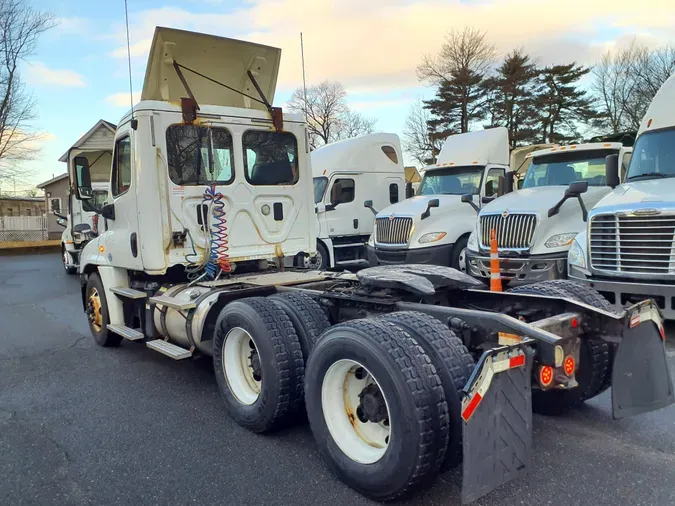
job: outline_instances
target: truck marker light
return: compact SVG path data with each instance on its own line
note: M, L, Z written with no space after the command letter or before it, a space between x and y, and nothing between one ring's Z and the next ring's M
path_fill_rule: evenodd
M577 147L577 145L573 145L569 146L569 149L576 149Z
M666 337L663 325L659 324L658 325L659 332L661 337L664 342L666 341Z
M651 127L652 123L652 119L649 119L647 125L648 128Z
M539 379L541 386L546 387L550 386L553 381L553 368L547 365L545 365L540 367Z
M100 246L99 247L99 252L102 253L106 250L105 249L103 245L102 245Z
M564 357L565 357L563 348L560 346L555 346L555 367L559 367L563 365Z
M469 422L468 421L478 406L482 399L480 393L476 393L462 413L462 418L465 422Z
M578 326L578 319L575 317L574 319L573 317L570 323L570 324L572 328L577 328Z
M525 355L521 355L514 357L510 358L509 363L509 368L512 368L521 367L525 365Z
M566 150L568 148L565 146L561 146L560 149L562 151Z
M633 314L630 320L630 328L632 328L640 324L641 320L640 313L635 312L637 313Z
M576 365L575 362L574 358L570 355L565 359L564 366L565 373L569 376L572 376L575 370Z

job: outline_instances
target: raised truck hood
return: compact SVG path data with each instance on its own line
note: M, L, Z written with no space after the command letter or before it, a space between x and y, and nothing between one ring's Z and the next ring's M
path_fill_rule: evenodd
M503 196L497 199L484 207L480 214L501 213L505 211L512 214L521 213L533 213L538 215L538 221L533 240L532 254L547 254L568 250L569 246L557 248L545 248L545 242L551 237L558 234L580 232L585 227L580 206L576 198L570 198L561 207L558 214L548 218L548 212L564 195L567 186L549 186L543 187L522 189ZM588 212L605 196L612 191L609 187L589 187L587 192L581 196Z
M675 178L673 179L657 179L638 181L623 184L618 186L608 195L599 202L596 207L614 206L627 207L637 204L659 203L665 201L672 202L672 197L675 190Z
M280 61L281 49L233 39L162 27L156 27L151 49L148 59L141 100L165 101L179 104L182 97L187 97L188 95L173 65L174 60L180 64L238 91L233 91L201 77L187 70L182 69L183 74L198 103L211 105L241 107L262 110L266 110L264 105L242 95L244 93L257 99L259 96L246 71L251 71L268 101L273 103Z

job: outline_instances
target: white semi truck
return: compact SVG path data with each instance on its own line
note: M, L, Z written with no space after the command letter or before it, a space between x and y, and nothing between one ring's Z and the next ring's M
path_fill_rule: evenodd
M617 177L608 177L606 170L606 156L619 154L623 148L622 143L589 143L553 147L529 153L530 164L521 182L522 186L482 208L467 247L468 268L471 275L487 281L490 277L490 231L495 229L497 238L501 276L504 281L514 280L525 283L566 278L567 254L575 237L585 226L587 212L619 183Z
M91 198L84 200L77 199L75 188L75 179L69 177L69 192L67 198L67 214L60 216L59 222L64 228L61 239L61 250L63 265L67 274L76 274L79 263L79 257L83 247L91 238L99 232L98 225L98 217L94 211L103 205L108 196L110 168L116 125L101 119L75 143L59 160L67 164L69 174L74 174L86 164L90 172L92 191Z
M619 310L637 299L653 298L667 319L675 320L675 113L673 107L675 103L675 76L671 76L663 85L654 98L641 124L624 181L590 210L587 226L577 235L569 253L569 278L597 289ZM624 160L612 160L615 165Z
M673 389L661 335L662 322L652 301L641 302L618 314L594 307L595 292L533 285L527 293L496 293L477 290L480 282L455 270L437 266L410 265L367 268L357 274L284 269L283 257L314 253L317 238L307 129L303 118L271 107L281 52L273 47L158 27L153 40L140 103L121 120L116 130L108 202L97 210L103 223L99 234L84 247L79 268L83 305L95 343L106 348L132 340L177 361L211 354L218 388L230 417L253 432L265 432L294 422L305 410L317 445L326 462L345 483L372 499L392 500L431 482L437 472L463 462L463 501L470 502L523 473L529 465L533 411L575 407L612 384L614 416L621 417L658 409L673 402ZM73 174L80 200L91 199L90 175L86 164ZM618 343L618 351L611 363L606 352L610 343Z
M307 266L322 269L337 267L349 267L367 264L366 244L373 230L373 209L380 209L405 199L406 182L400 140L396 134L376 133L340 141L321 147L311 153L311 163L314 175L314 195L318 228L317 255L304 261ZM365 200L371 201L371 209L363 206Z

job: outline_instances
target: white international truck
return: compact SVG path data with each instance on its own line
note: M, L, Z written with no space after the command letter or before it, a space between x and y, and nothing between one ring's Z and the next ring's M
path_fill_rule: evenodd
M568 266L570 279L596 288L619 310L637 299L653 298L667 319L675 320L675 108L675 76L671 76L663 85L654 98L641 124L624 181L590 210L587 226L577 235L569 253Z
M609 155L619 155L624 149L621 143L606 142L557 146L529 153L530 163L522 181L522 186L482 208L467 247L468 270L471 275L487 281L490 277L490 230L495 229L497 238L501 277L506 282L513 280L524 283L567 278L567 254L575 237L585 226L587 211L608 194L618 183L618 175L607 176L606 159Z
M371 200L371 208L380 209L405 199L406 182L400 140L396 134L376 133L340 141L321 147L311 153L311 163L314 175L314 195L318 228L317 256L305 260L306 266L322 269L337 267L349 267L367 264L366 244L373 230L373 213L362 205L365 200Z
M462 200L468 198L474 206L482 206L497 198L499 191L499 182L511 171L515 172L524 165L526 153L540 146L530 146L509 151L508 131L504 126L451 136L446 140L435 164L424 168L424 175L414 197L382 209L376 214L374 230L368 242L368 257L370 266L410 263L450 266L461 271L466 272L466 244L476 222L475 211Z
M98 217L94 210L103 205L108 195L110 170L114 137L117 126L101 119L75 143L58 161L68 164L68 174L74 174L86 164L89 169L91 180L92 194L90 199L82 200L77 198L75 190L75 180L69 178L70 189L67 198L67 214L59 216L59 222L64 228L61 239L61 252L64 269L69 274L76 274L79 263L79 257L83 247L92 237L98 233Z
M532 411L571 408L613 386L613 416L621 417L658 409L673 402L673 387L660 334L661 320L652 301L641 302L618 314L599 309L583 297L597 295L592 289L571 291L535 286L527 293L494 293L476 289L482 283L448 267L413 265L366 268L355 274L284 268L284 256L314 254L317 237L307 129L303 118L272 107L281 51L269 46L158 27L154 36L140 102L119 123L115 137L108 201L98 210L100 233L84 246L79 267L83 306L94 341L103 348L133 341L177 361L200 355L212 356L215 377L226 409L236 422L254 432L266 432L293 423L305 411L321 456L342 481L368 497L382 501L394 499L430 483L438 471L463 463L462 501L471 502L524 472L530 463ZM80 200L92 198L90 175L86 164L72 174ZM606 350L610 342L620 344L611 364ZM591 349L596 351L587 362L579 359Z

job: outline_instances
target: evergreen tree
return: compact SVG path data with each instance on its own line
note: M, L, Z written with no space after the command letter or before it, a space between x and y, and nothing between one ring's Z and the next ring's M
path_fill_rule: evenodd
M535 106L541 116L538 124L540 142L567 142L578 138L579 134L578 129L580 125L592 123L598 116L587 93L579 87L578 82L591 71L588 68L571 63L566 65L558 65L546 67L540 71L539 80L541 87L535 101Z

